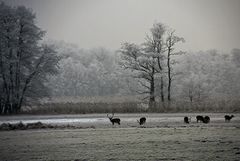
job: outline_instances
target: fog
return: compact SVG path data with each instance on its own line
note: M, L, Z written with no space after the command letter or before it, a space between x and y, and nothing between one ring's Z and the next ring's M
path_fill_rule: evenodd
M95 0L73 0L69 1L65 0L5 0L6 3L14 6L23 5L33 9L37 16L36 20L38 24L42 29L48 31L44 39L64 40L65 42L77 44L81 48L103 47L115 50L121 47L121 43L128 42L141 43L146 34L149 30L154 22L161 22L176 30L177 34L185 38L186 42L180 47L186 51L193 51L215 49L226 52L230 51L234 48L238 48L240 44L240 21L239 17L240 13L240 2L237 0L203 0L199 1L195 0L116 0L103 0L99 1Z

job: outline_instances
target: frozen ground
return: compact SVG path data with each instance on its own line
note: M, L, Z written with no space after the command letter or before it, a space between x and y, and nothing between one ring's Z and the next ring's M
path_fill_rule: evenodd
M21 120L25 122L45 121L45 123L60 124L75 124L81 127L94 127L96 128L53 130L54 129L34 130L0 131L0 160L18 160L22 161L29 160L76 160L74 159L84 160L150 160L154 161L159 160L166 161L170 160L185 161L191 160L196 161L203 160L238 161L240 157L240 114L235 114L236 117L229 123L225 123L223 118L224 114L213 114L209 113L201 115L208 115L212 118L210 124L196 123L195 118L196 114L114 114L121 119L121 126L112 126L106 116L106 114L84 115L37 116L0 117L0 123L5 122L17 122ZM139 128L135 120L141 116L147 116L146 128ZM192 116L192 123L188 125L183 123L183 116Z
M134 127L138 127L137 119L143 116L147 118L147 122L145 127L165 127L174 126L172 127L181 126L187 126L183 122L183 117L185 116L192 117L192 121L190 126L199 126L199 124L196 124L196 116L201 115L205 116L206 115L210 116L211 120L211 124L208 124L208 126L225 126L230 124L222 124L224 121L224 115L226 114L220 113L169 113L165 114L145 113L139 114L115 114L114 118L115 117L119 117L121 120L121 126L116 126L121 128ZM83 115L30 115L8 116L0 116L0 124L5 123L17 123L21 121L24 123L33 123L38 121L49 124L53 124L68 125L66 124L75 125L81 127L94 127L99 128L112 127L108 118L106 114L87 114ZM232 120L231 124L236 124L240 123L240 114L233 114L236 116Z

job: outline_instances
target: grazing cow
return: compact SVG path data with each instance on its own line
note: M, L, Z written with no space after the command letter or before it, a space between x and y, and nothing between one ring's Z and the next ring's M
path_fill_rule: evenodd
M225 122L230 122L230 121L234 116L235 115L228 116L230 115L225 115L224 118L225 118Z
M120 121L122 121L118 118L113 118L114 114L114 112L110 118L108 114L107 115L107 116L112 124L113 126L115 122L116 123L119 125L120 125Z
M146 118L145 117L141 117L139 121L138 119L137 122L141 125L145 124L146 120Z

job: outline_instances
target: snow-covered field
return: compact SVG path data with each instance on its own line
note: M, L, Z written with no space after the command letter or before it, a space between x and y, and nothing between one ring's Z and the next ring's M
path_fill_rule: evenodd
M200 115L208 115L212 118L210 124L196 123L195 117L197 114L190 113L184 114L114 114L121 119L121 125L112 127L108 119L105 114L81 115L40 116L28 116L0 117L0 123L7 122L16 122L21 121L26 122L33 122L40 121L53 124L74 124L80 127L93 127L95 128L73 129L50 129L28 130L4 131L0 131L0 160L55 160L123 160L176 160L180 161L197 160L218 160L237 161L240 157L240 115L237 113L231 122L226 123L223 118L224 114L217 114L209 113ZM147 117L147 122L144 128L140 128L135 120L141 116ZM183 116L192 116L192 122L188 125L183 123Z

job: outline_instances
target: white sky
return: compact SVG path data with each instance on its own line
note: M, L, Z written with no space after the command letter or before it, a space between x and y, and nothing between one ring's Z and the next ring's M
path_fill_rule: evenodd
M105 47L111 49L118 49L123 42L127 42L142 43L146 35L154 22L161 22L176 30L177 34L185 38L186 42L182 48L187 51L193 51L213 49L228 52L233 48L240 48L240 0L0 0L12 5L24 5L33 9L37 17L37 22L40 27L47 31L46 39L63 40L66 42L77 44L80 48Z

